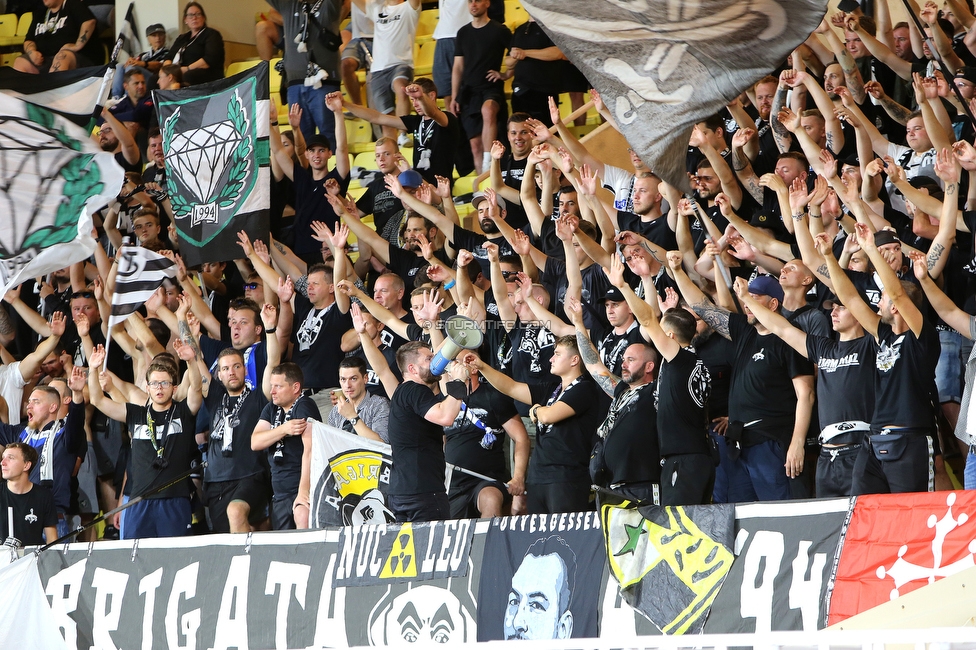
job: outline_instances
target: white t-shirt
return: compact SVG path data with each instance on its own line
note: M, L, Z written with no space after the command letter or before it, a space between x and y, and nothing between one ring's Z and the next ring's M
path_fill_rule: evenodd
M455 38L459 29L463 26L470 23L472 18L468 9L467 0L439 0L439 13L438 22L432 36L434 40L446 38Z
M9 425L18 425L21 421L21 407L23 396L23 389L26 383L19 369L20 361L0 366L0 394L8 403Z
M613 191L615 208L619 210L632 211L632 205L631 201L635 176L633 173L621 168L606 164L604 168L603 183Z
M355 39L363 38L370 39L374 37L374 27L370 18L354 4L351 5L350 24L352 38Z
M887 153L900 166L904 169L906 179L910 180L918 176L926 176L938 183L941 188L944 184L937 176L934 168L937 157L937 150L933 148L921 153L916 152L906 146L889 143ZM886 179L885 186L889 195L890 204L892 208L907 215L907 210L904 197L890 181ZM906 155L910 154L906 161Z
M414 10L408 0L392 7L381 0L369 4L369 16L374 24L374 38L371 71L376 72L399 65L413 66L413 47L419 21L420 10Z

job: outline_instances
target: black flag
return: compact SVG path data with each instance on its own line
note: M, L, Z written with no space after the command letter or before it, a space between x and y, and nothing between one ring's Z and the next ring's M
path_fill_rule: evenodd
M824 0L522 0L522 5L544 28L556 44L598 90L628 141L652 171L672 185L686 190L685 154L692 125L715 114L754 82L777 67L819 24L827 8Z

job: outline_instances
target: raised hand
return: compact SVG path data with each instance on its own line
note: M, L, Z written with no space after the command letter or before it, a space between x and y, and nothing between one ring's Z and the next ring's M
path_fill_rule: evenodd
M277 292L280 302L289 302L294 295L294 284L292 278L289 276L284 278L280 277L278 279L277 288Z
M682 256L680 251L668 251L666 257L669 266L672 270L676 272L682 270Z
M426 238L424 234L419 234L416 239L420 249L423 259L428 260L433 259L434 251L434 244Z
M504 157L506 150L504 144L498 140L494 140L492 143L490 153L492 159L496 160L500 160Z
M665 298L660 304L662 312L666 312L677 307L679 303L680 297L676 291L671 286L665 288Z
M90 323L88 317L82 313L75 317L74 321L78 335L83 338L89 336L90 332ZM52 333L53 331L53 319L52 321ZM62 332L63 334L63 327Z
M742 300L749 296L749 290L748 283L745 279L741 277L737 277L733 284L733 288L737 296Z
M485 249L487 255L490 262L498 262L500 258L498 245L490 242L485 242L483 245L484 251Z
M89 367L93 369L100 367L104 363L106 354L104 346L98 343L94 348L89 358Z
M550 118L553 124L557 125L562 123L562 117L557 103L554 97L550 96L548 99L548 106L550 114Z
M327 195L335 196L339 196L341 188L339 184L335 179L331 178L325 181L325 188Z
M596 174L587 163L580 168L579 173L580 186L584 195L593 196L597 193L598 186Z
M359 302L353 302L350 309L353 322L354 330L359 334L365 333L365 319L364 319L361 306Z
M968 171L976 171L976 147L967 141L963 140L952 143L953 154L959 161L962 167Z
M751 128L740 128L733 133L732 142L733 148L741 149L745 147L747 143L756 136L757 132Z
M766 187L774 191L782 191L788 189L785 182L778 174L772 173L762 174L759 181L759 186Z
M423 305L419 308L412 308L418 323L436 323L439 319L444 299L440 297L439 291L433 290L429 292L425 290L423 293Z
M564 310L573 325L578 326L582 329L584 329L584 321L582 311L582 306L579 299L575 296L568 296L564 304Z
M520 230L515 230L510 243L513 251L520 256L526 256L530 254L532 244L528 235L524 232Z
M447 281L451 277L443 266L439 264L432 264L426 267L426 273L428 278L434 282L443 283Z
M879 82L871 80L865 83L864 86L864 90L875 99L879 100L886 96L883 86Z
M71 371L67 381L67 385L70 390L74 392L82 392L87 384L87 374L86 369L80 366L74 366Z
M833 257L832 242L826 233L819 233L814 238L814 244L820 254L825 257Z
M789 192L789 197L791 209L796 213L804 211L810 200L810 197L805 180L798 177L791 184Z
M177 320L185 320L192 306L192 299L186 294L184 293L179 296L179 304L176 311Z
M783 107L777 115L776 118L786 129L792 133L795 133L800 127L800 120L799 116L787 107Z
M961 171L961 166L958 159L952 153L949 148L944 148L938 152L935 167L936 175L946 184L958 184L960 179Z
M293 130L299 130L302 116L302 110L299 104L297 102L290 105L287 118L289 124Z
M262 239L258 239L253 242L254 253L257 257L270 267L271 264L270 251Z
M333 250L338 252L343 250L346 248L350 231L347 225L340 222L335 231L334 231L330 240Z
M313 232L312 238L324 244L330 244L333 236L332 230L323 222L317 221L313 221L310 225Z
M325 98L325 106L334 113L341 113L343 108L342 92L336 91L328 94Z
M830 187L826 179L822 176L818 176L815 178L813 191L809 196L809 205L813 207L820 207L827 198L830 188Z
M609 269L603 266L603 271L612 285L619 289L623 287L625 283L624 276L624 265L618 255L611 255L611 264Z
M384 181L388 190L397 198L401 198L403 193L403 188L396 175L388 174L384 177Z
M275 328L278 320L278 311L276 306L270 303L266 303L262 305L260 316L265 331Z
M517 280L523 300L527 301L532 297L533 289L533 283L531 278L523 272L519 271L517 275Z
M921 282L929 277L928 269L925 255L921 252L917 250L912 250L908 252L909 259L911 259L913 272L916 278Z
M52 335L59 337L63 336L66 326L66 319L63 313L59 311L54 311L49 324Z
M464 268L469 264L475 259L473 253L465 249L460 249L457 253L456 262L458 269Z
M434 176L437 183L435 191L436 194L443 199L451 200L451 187L449 179L441 176Z
M242 249L245 257L251 257L255 252L248 234L244 230L240 230L237 234L238 244ZM297 107L297 103L292 105Z

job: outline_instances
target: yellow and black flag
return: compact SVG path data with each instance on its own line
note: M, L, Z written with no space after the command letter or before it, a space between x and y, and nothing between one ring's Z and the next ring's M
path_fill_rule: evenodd
M734 506L729 504L704 506L670 507L647 506L637 509L611 505L601 506L601 514L610 571L619 584L622 596L630 605L643 613L665 634L695 634L701 631L710 607L732 565L734 530Z

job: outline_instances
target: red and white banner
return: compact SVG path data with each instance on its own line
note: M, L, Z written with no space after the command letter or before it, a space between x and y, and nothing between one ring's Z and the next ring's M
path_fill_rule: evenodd
M924 493L905 495L875 495L858 497L848 525L830 599L828 624L832 625L926 585L975 565L976 543L976 492L959 491Z

